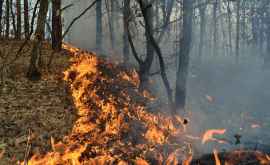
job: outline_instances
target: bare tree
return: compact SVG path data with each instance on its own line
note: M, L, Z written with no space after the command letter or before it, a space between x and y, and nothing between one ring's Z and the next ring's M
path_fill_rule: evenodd
M6 24L5 31L5 38L8 39L9 38L10 26L10 0L6 0L6 7L5 22L5 26Z
M42 46L42 42L44 38L44 34L46 19L48 8L48 0L41 0L40 3L40 7L38 17L36 30L35 34L35 38L33 43L33 47L31 53L31 57L29 66L27 74L27 78L31 80L39 80L41 75L41 74L38 70L37 66L37 62L40 55L40 50Z
M239 56L240 40L240 0L237 0L236 3L237 10L237 14L236 21L237 19L236 26L236 44L235 42L236 46L235 49L236 57L236 61L237 65L239 61Z
M178 58L178 65L176 85L175 102L175 107L178 109L184 109L186 101L186 86L188 74L189 61L189 57L191 46L192 28L193 8L193 0L183 0L183 23L181 28L179 29L182 29L182 36L180 44L180 52Z
M204 38L206 31L206 9L207 5L202 5L199 7L200 19L200 34L199 49L199 63L201 63L202 59L203 50L204 46Z
M62 30L61 13L61 0L56 0L52 1L52 30L53 28L52 35L52 48L57 51L60 51L62 47Z
M123 27L124 31L123 36L123 48L124 62L125 64L128 63L129 59L129 52L128 35L128 23L130 15L130 0L124 0L123 18Z
M4 0L0 0L0 37L2 37L2 29L3 31L2 22L3 10L3 6Z
M29 25L29 7L28 0L24 0L24 30L25 38L28 39L29 39L30 35L29 37L30 32Z
M97 52L100 52L102 49L102 0L98 0L96 3L96 46Z
M22 26L21 19L21 0L16 0L16 13L17 23L16 21L17 25L16 32L16 37L15 35L16 39L20 39L21 37L21 24Z

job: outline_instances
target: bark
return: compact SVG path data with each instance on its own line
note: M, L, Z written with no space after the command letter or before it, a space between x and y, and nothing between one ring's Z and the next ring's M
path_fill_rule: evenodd
M24 34L26 39L29 39L30 37L29 33L30 35L29 24L29 7L28 0L24 0Z
M8 39L9 38L10 26L10 0L6 0L6 7L5 22L6 27L5 30L5 38Z
M240 0L237 0L237 5L236 3L237 7L236 5L237 9L237 13L236 24L236 44L235 42L236 46L235 48L236 58L236 62L238 65L239 61L239 56L240 40Z
M176 109L183 109L185 108L186 98L186 85L188 74L189 61L189 57L191 46L192 27L193 7L193 1L191 0L183 0L183 23L181 28L179 29L182 29L182 34L183 34L180 45L180 51L178 59L178 68L176 77L177 77L176 83L175 104Z
M149 0L146 2L141 2L140 0L142 12L145 16L145 22L149 23L148 24L146 28L145 26L146 45L146 57L144 61L140 66L139 75L140 73L140 89L141 91L148 88L149 86L149 76L151 67L153 62L154 56L154 52L153 45L152 45L150 37L153 36L153 7L148 5L150 5ZM148 33L147 31L148 29Z
M124 4L123 17L123 27L124 31L123 36L123 49L124 63L127 64L129 60L129 46L128 42L129 44L128 35L128 23L130 15L130 0L124 0Z
M229 48L229 54L232 55L232 24L231 17L232 19L232 14L230 6L230 1L227 1L227 11L228 17L227 15L228 19L228 31L229 35L228 33L229 37L229 46L228 44Z
M96 2L96 48L98 53L100 53L102 49L102 1L100 0Z
M200 34L199 49L199 63L201 63L202 59L204 44L204 39L206 31L206 6L202 6L199 8L200 16Z
M3 10L3 6L4 0L0 0L0 37L2 37L2 29L3 31L2 22Z
M115 45L115 34L116 20L117 22L116 17L116 1L110 1L110 12L109 11L108 14L110 13L109 17L109 24L110 30L111 46L114 51Z
M37 66L37 62L39 57L43 39L44 39L44 35L46 20L48 9L48 0L41 0L40 3L40 7L38 17L36 30L35 34L35 38L33 42L33 47L31 52L31 56L30 63L27 74L27 78L31 80L39 80L41 75L41 74L38 70Z
M10 0L10 9L12 20L12 24L13 28L12 31L12 35L16 36L14 37L16 38L17 31L16 20L16 14L14 13L13 6L13 0Z
M22 26L21 17L21 0L16 0L16 15L17 21L16 36L15 35L16 39L21 39L21 24Z
M52 48L57 51L60 51L62 47L62 30L61 13L61 0L56 0L52 1L52 33Z
M218 0L215 0L213 6L213 29L214 27L213 34L213 54L215 57L217 53L217 49L219 48L217 48L218 36L218 31L217 18L218 2Z

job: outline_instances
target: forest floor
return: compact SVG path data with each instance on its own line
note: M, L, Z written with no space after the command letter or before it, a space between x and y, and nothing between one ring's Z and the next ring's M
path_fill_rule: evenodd
M41 81L30 81L25 78L32 43L27 44L17 58L15 53L23 43L18 41L5 41L0 43L0 73L1 77L0 90L0 165L16 164L18 161L33 164L103 164L184 164L214 164L218 162L232 164L238 163L261 164L269 164L270 158L267 154L256 151L236 151L229 153L219 153L220 159L217 155L209 154L200 159L191 161L193 157L193 139L185 134L185 126L180 116L173 118L161 112L163 108L154 109L148 108L155 99L147 91L139 93L137 89L138 83L138 74L132 69L111 63L103 59L97 58L95 54L78 49L66 44L62 52L54 54L53 62L49 68L43 67ZM48 63L52 53L49 44L43 43L42 60L44 66Z

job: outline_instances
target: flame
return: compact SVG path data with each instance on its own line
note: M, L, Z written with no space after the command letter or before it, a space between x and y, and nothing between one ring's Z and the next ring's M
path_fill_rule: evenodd
M190 165L192 161L193 157L192 153L191 155L189 155L187 159L183 161L182 165Z
M148 165L149 152L155 153L154 159L162 163L166 161L167 154L163 152L162 147L173 145L169 138L178 138L183 133L183 129L177 125L172 117L159 113L152 113L148 112L145 105L153 98L147 91L140 93L138 89L139 83L138 73L134 70L123 69L123 67L107 62L103 59L97 57L95 54L84 51L65 43L63 46L69 53L71 57L69 69L65 70L63 79L67 84L75 106L77 111L78 117L70 133L62 140L57 143L52 136L51 141L52 151L42 155L37 153L32 156L27 164L32 165L48 165L65 164L69 165L90 164L96 165L111 164L135 164ZM169 153L175 153L176 148Z
M218 134L219 135L225 134L226 130L227 129L210 129L212 130L208 130L203 134L202 139L202 144L204 144L209 141L216 141L220 143L224 143L225 141L214 138L214 135Z
M215 164L217 165L221 165L221 162L218 155L218 152L215 148L213 151L215 160Z

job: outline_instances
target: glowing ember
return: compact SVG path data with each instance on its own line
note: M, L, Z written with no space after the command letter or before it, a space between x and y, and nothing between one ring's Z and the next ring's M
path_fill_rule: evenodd
M214 129L210 130L207 130L204 134L202 138L202 144L204 144L209 141L216 141L220 143L224 143L225 141L214 138L214 135L218 134L219 135L225 134L226 130L227 129Z

